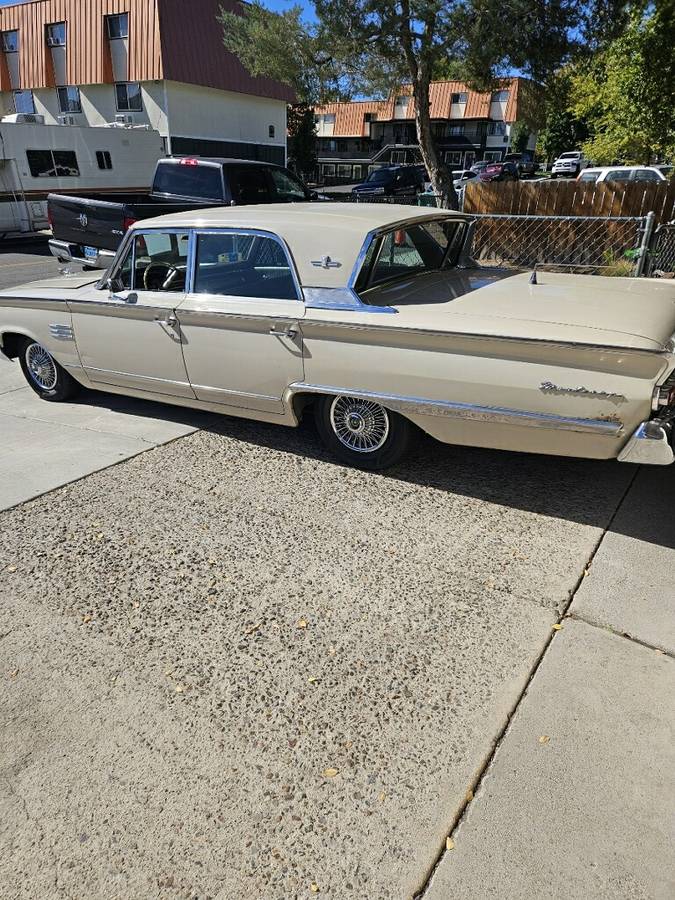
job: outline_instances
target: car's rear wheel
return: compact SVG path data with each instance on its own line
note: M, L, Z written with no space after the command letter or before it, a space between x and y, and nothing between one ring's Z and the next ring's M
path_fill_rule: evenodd
M395 465L407 454L413 444L416 433L414 427L407 419L391 411L374 401L345 395L321 397L316 404L315 415L318 431L324 443L331 453L345 463L360 468L372 470L381 470Z
M63 401L73 398L79 390L79 385L72 377L53 357L46 348L39 343L27 338L20 349L19 356L20 364L25 377L29 385L42 399L55 402Z

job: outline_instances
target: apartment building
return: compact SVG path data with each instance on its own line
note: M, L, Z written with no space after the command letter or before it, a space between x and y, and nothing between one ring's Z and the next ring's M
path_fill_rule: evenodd
M316 130L318 141L318 177L328 183L359 181L374 168L386 165L421 162L414 121L414 102L410 87L406 86L399 93L381 101L358 101L327 104L315 110ZM430 111L434 131L443 161L453 170L467 168L480 159L499 161L510 150L513 125L521 119L532 121L532 104L536 103L540 95L538 86L524 78L512 78L500 82L498 89L489 94L472 91L464 83L449 81L432 83L430 87ZM527 150L533 153L537 134L531 132Z
M284 163L286 155L286 106L293 97L288 87L270 79L251 77L235 57L224 49L221 26L216 20L220 7L235 9L234 0L31 0L0 8L0 102L4 114L16 112L43 116L46 124L97 125L117 120L128 124L149 125L160 132L164 140L166 152L235 157Z

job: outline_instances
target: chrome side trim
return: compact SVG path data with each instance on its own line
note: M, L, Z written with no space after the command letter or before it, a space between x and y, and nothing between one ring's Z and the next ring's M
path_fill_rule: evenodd
M72 326L54 323L48 326L51 336L58 340L65 340L70 341L74 340L74 335Z
M373 313L398 314L398 310L389 306L372 306L364 303L351 288L326 288L306 287L305 292L305 305L307 309L314 308L338 311L347 310Z
M254 393L255 392L236 391L204 385L190 384L195 392L199 392L211 395L215 398L221 396L225 398L230 397L239 397L244 399L281 402L281 398L277 396Z
M180 381L151 376L142 375L137 373L129 373L112 370L104 369L88 366L85 364L84 368L87 373L95 373L103 375L109 375L141 380L149 382L154 382L162 384L174 385L188 389L193 388L189 383Z
M435 400L374 392L334 386L294 383L289 387L292 394L307 392L332 395L346 395L375 401L394 411L417 415L443 416L492 423L542 428L549 428L617 437L623 432L623 425L620 421L609 419L592 419L568 417L531 411L450 401Z
M639 464L666 465L672 464L675 460L673 449L668 440L668 436L664 428L660 425L644 421L637 428L619 454L617 459L621 462L629 462Z

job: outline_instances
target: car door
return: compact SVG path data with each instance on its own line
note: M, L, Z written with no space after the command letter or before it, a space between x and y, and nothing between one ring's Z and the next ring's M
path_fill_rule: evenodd
M283 412L283 395L289 384L303 379L304 369L302 336L299 323L304 315L304 305L292 262L283 241L270 233L253 230L220 229L195 232L195 264L190 291L177 311L180 330L184 337L183 350L189 380L198 399L228 406L279 414Z
M187 230L154 229L135 232L110 273L109 286L102 286L89 292L71 304L76 342L85 371L94 384L121 386L161 394L192 398L194 394L188 382L182 350L182 336L173 310L184 300L188 258L189 236Z

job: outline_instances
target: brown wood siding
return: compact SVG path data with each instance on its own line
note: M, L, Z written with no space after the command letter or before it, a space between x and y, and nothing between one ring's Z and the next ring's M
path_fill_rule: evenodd
M234 0L176 0L158 0L165 77L172 81L203 85L213 88L278 99L289 102L294 99L293 92L288 86L267 78L252 78L236 57L225 49L222 38L223 30L217 18L221 6L228 11L237 11L239 4Z
M142 81L163 78L157 10L157 0L34 0L27 3L0 8L0 29L4 31L18 29L20 33L19 66L21 87L27 89L53 86L51 55L45 39L45 26L62 21L67 23L66 51L68 83L79 85L112 82L110 55L104 20L105 15L127 12L129 16L129 81ZM0 88L7 91L9 87L0 68Z

